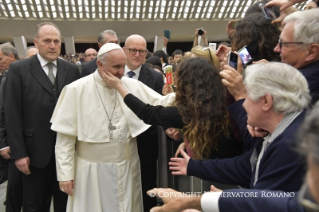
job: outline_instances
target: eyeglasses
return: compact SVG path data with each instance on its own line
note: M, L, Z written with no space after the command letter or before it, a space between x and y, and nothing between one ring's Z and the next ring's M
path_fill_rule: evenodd
M142 56L146 55L148 51L149 50L140 50L128 48L124 47L127 49L128 49L130 54L135 55L138 51L139 53L139 55Z
M306 44L303 42L282 42L280 38L278 41L280 49L282 48L282 44Z
M96 57L98 55L94 53L95 54L85 54L86 57L91 57L92 56Z
M214 61L212 55L211 54L210 47L206 47L202 49L205 50L207 49L209 51L210 59L212 62Z

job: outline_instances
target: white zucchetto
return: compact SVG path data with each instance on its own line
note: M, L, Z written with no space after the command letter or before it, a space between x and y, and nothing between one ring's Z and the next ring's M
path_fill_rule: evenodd
M97 57L101 56L103 54L111 51L117 49L122 49L118 44L112 43L107 43L103 45L98 52L98 53Z

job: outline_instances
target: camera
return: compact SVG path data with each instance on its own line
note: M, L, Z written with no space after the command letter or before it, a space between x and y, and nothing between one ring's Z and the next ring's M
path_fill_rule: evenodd
M203 29L204 30L205 29L201 28L198 30L198 35L203 35L204 33Z

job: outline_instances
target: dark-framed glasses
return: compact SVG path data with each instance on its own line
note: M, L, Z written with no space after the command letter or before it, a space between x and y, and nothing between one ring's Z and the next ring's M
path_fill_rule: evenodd
M131 48L126 48L126 47L124 48L128 49L130 54L135 55L138 51L139 53L139 55L143 56L147 54L148 50L139 50Z
M95 53L91 54L85 54L85 57L89 57L93 56L96 57L98 55Z
M282 42L281 39L278 39L278 41L280 49L282 48L282 44L306 44L303 42Z

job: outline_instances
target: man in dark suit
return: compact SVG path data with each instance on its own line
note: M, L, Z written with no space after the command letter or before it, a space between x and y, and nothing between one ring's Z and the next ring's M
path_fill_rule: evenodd
M156 206L156 198L149 197L146 193L149 189L156 187L157 160L158 158L158 130L156 126L152 126L146 131L137 137L138 152L139 154L141 166L141 173L142 185L143 199L144 211L149 211L152 207ZM162 74L159 73L149 68L143 64L147 53L147 45L145 40L142 36L138 35L130 35L126 40L125 45L123 48L125 53L127 57L127 64L125 67L125 72L124 76L139 80L143 83L159 93L162 94L162 89L164 84Z
M9 43L5 43L0 46L0 66L7 68L3 71L2 76L0 83L0 153L2 157L0 157L0 162L1 166L0 171L0 177L1 181L7 179L9 174L11 177L7 185L6 208L6 211L11 212L20 212L22 207L22 174L16 167L13 161L10 160L10 148L7 141L5 124L4 111L4 89L6 77L11 63L19 60L18 53L14 46Z
M118 39L116 34L117 33L112 30L108 29L110 30L106 30L100 33L98 37L98 45L100 49L104 44L109 43L114 43L118 44ZM88 75L94 72L97 68L97 58L95 58L83 64L82 65L81 77L87 76Z
M49 22L44 22L37 25L35 33L34 43L38 50L38 54L33 57L12 63L10 66L6 80L5 93L5 118L6 122L7 138L11 151L11 158L14 162L16 166L23 174L23 212L35 211L44 212L49 211L52 195L54 198L54 207L55 211L66 211L67 195L60 190L58 182L56 178L55 151L56 133L50 129L51 126L50 121L56 102L63 87L79 78L79 74L77 66L62 60L58 59L61 47L61 35L57 26Z

